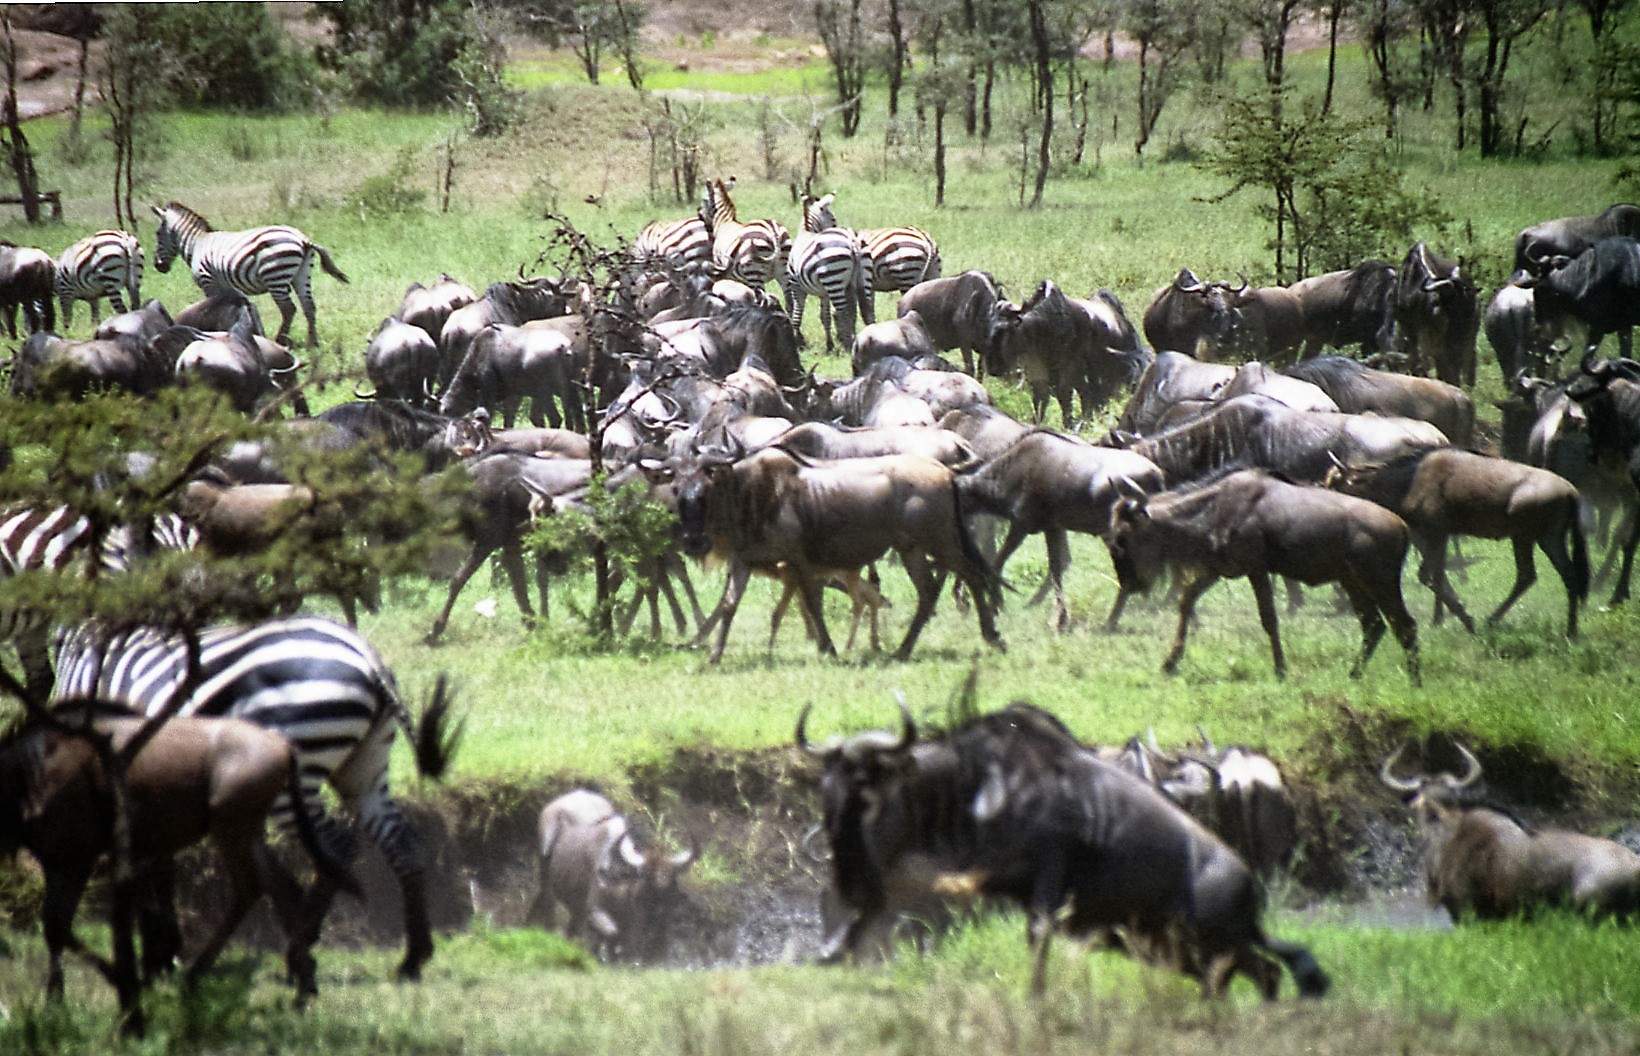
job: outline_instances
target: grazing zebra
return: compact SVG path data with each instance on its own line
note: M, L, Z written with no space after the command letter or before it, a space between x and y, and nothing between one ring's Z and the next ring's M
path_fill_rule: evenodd
M386 856L403 894L407 949L399 977L414 980L433 951L424 880L425 858L421 837L391 796L388 784L389 754L398 728L414 743L418 772L433 779L443 776L460 733L448 729L447 696L442 678L419 724L414 722L379 654L358 634L328 618L280 618L253 626L217 626L199 634L200 680L179 714L232 715L279 732L294 745L301 766L302 795L310 805L326 780ZM188 649L184 639L147 628L112 634L92 623L61 633L55 700L92 695L124 703L150 715L164 708L187 678ZM336 889L333 882L320 876L309 899L311 938L315 938ZM345 860L354 849L329 814L314 819L326 846L346 847ZM294 827L293 806L283 795L273 810L282 826Z
M89 302L93 324L99 321L99 300L107 297L117 314L127 311L127 303L122 297L122 292L129 297L129 307L133 310L140 306L140 291L143 269L143 252L137 237L122 230L101 230L80 240L66 248L56 262L55 288L65 329L71 323L74 302L79 299Z
M932 237L919 228L904 226L862 230L858 232L870 261L873 289L904 292L921 282L942 276L941 261L937 245Z
M317 347L315 312L310 280L311 261L315 254L326 272L343 283L350 281L332 260L327 250L293 227L275 225L230 232L216 232L202 216L176 201L152 209L160 219L154 265L163 274L179 255L190 264L194 281L207 296L222 290L235 290L247 296L268 293L281 311L281 326L274 340L287 345L295 313L292 290L300 302L308 325L308 347Z
M78 563L83 566L89 559L91 524L85 517L65 506L50 508L31 507L0 511L0 580L32 571L61 572ZM140 536L128 525L117 526L100 540L98 562L103 573L124 573L139 553L155 549L192 550L198 542L198 533L174 514L163 514L153 519L146 534ZM50 689L53 676L49 650L49 625L38 612L0 607L0 643L10 642L17 651L30 695L43 695Z
M833 352L832 322L835 317L838 341L847 349L853 346L856 310L870 323L866 307L872 299L871 270L855 232L836 226L830 207L834 197L831 193L817 199L805 195L803 229L793 241L782 284L793 329L800 334L805 299L811 293L821 297L821 312L827 352Z
M738 220L735 206L728 194L735 182L732 176L728 181L716 180L708 190L703 208L707 225L711 232L713 266L719 277L740 282L757 291L782 275L790 245L789 233L783 225L771 219L758 219L742 225Z

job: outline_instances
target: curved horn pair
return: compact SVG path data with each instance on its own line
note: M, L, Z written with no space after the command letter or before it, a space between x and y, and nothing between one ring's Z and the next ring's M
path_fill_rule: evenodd
M1479 780L1483 769L1477 758L1462 744L1455 745L1467 764L1465 772L1460 778L1444 773L1435 777L1420 775L1415 778L1399 778L1394 775L1393 770L1405 747L1403 743L1385 761L1380 770L1380 779L1387 786L1398 791L1412 793L1420 792L1426 784L1438 780L1454 791L1469 787Z
M903 699L897 699L896 703L900 714L902 730L899 742L892 746L889 750L898 752L907 750L914 744L917 736L917 729L908 707ZM805 704L800 713L795 732L795 744L807 754L819 757L823 757L829 754L829 749L823 746L816 746L809 741L806 731L806 723L813 704Z

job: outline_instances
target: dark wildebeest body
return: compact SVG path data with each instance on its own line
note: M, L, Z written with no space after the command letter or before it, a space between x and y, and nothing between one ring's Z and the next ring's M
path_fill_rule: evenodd
M473 290L444 273L431 287L425 287L417 281L408 288L394 317L403 322L421 329L437 344L449 315L479 299Z
M121 337L146 343L173 325L174 321L162 303L156 299L151 299L133 310L113 315L99 324L93 335L96 339L113 339Z
M10 389L14 395L26 397L79 400L96 391L118 389L137 395L148 395L173 382L173 364L145 343L131 338L79 341L64 339L50 332L34 334L20 347L15 359Z
M1476 367L1476 340L1480 319L1477 288L1472 277L1459 264L1434 256L1421 241L1410 249L1398 274L1395 302L1396 352L1406 357L1409 373L1421 376L1433 365L1437 378L1452 385L1474 386Z
M833 891L851 912L824 944L831 957L854 953L908 873L1018 903L1030 914L1029 937L1038 950L1032 989L1043 989L1048 940L1057 920L1077 936L1119 928L1130 950L1156 955L1201 981L1204 995L1221 996L1235 972L1248 974L1268 1000L1280 987L1275 958L1288 965L1302 996L1322 996L1330 982L1306 950L1267 938L1259 920L1262 898L1256 881L1240 857L1154 788L1097 758L1047 713L1021 702L994 714L970 718L941 739L919 742L910 715L902 710L902 734L878 731L815 747L806 740L806 707L797 726L796 743L825 764L820 783L824 829L831 846Z
M1528 275L1541 275L1556 258L1575 258L1601 239L1622 236L1640 239L1640 205L1613 204L1599 214L1559 218L1536 224L1522 230L1516 238L1513 280Z
M1631 501L1635 489L1640 489L1640 365L1626 359L1595 362L1593 348L1585 353L1580 365L1581 375L1568 387L1567 394L1581 409L1587 432L1591 460L1626 471L1630 484ZM1628 536L1623 540L1623 557L1618 579L1610 603L1617 606L1629 597L1634 554L1640 539L1640 516L1630 516Z
M1225 285L1231 321L1227 337L1228 350L1235 358L1282 364L1295 360L1306 337L1304 310L1298 298L1284 287L1251 287L1244 278L1239 288Z
M182 309L173 320L174 325L190 326L203 331L229 331L242 321L247 321L252 334L261 335L265 333L259 313L254 304L241 292L231 289L219 289Z
M1494 624L1536 580L1533 545L1543 550L1565 586L1568 601L1567 636L1576 638L1578 609L1588 592L1589 568L1576 488L1553 472L1451 447L1414 453L1383 466L1363 465L1341 470L1328 484L1336 489L1380 504L1405 520L1422 555L1419 578L1436 596L1435 622L1439 622L1442 607L1450 608L1472 633L1475 626L1446 576L1447 539L1455 534L1512 541L1517 576L1511 591L1487 621Z
M1597 347L1607 334L1617 333L1622 356L1632 356L1632 328L1640 323L1640 239L1622 237L1603 239L1569 261L1556 264L1532 283L1534 311L1539 324L1576 347ZM1577 340L1577 330L1582 330L1582 341Z
M769 448L734 463L712 460L685 467L676 484L684 552L699 557L715 552L732 560L725 612L709 659L720 660L734 612L751 570L781 571L797 585L821 654L836 655L820 605L823 583L835 573L855 573L894 550L917 590L918 604L896 656L907 659L933 610L947 572L954 572L973 597L983 639L998 648L1003 644L993 624L999 586L994 572L976 548L963 519L964 510L950 469L930 459L903 455L809 464L777 448Z
M418 408L430 409L439 371L439 356L436 342L420 327L392 318L382 320L371 337L365 355L365 370L374 391L368 394L354 390L358 398L379 398L403 401Z
M912 361L923 355L935 356L939 351L920 314L914 308L900 313L896 319L867 324L855 336L851 353L851 367L856 377L872 363L890 354Z
M986 460L995 457L1010 447L1026 434L1032 431L1033 427L990 405L975 405L949 411L938 420L940 428L954 433L965 441L979 459Z
M1447 445L1444 435L1427 423L1410 419L1336 413L1296 411L1266 396L1248 394L1214 405L1194 420L1126 445L1160 467L1171 486L1194 480L1226 468L1262 468L1299 481L1320 482L1338 461L1348 465L1364 462L1386 462L1409 451Z
M1448 773L1402 778L1393 775L1400 749L1386 760L1380 772L1384 783L1406 796L1422 836L1425 875L1430 903L1444 907L1456 922L1471 914L1483 920L1529 915L1540 909L1561 906L1599 917L1614 917L1631 921L1640 916L1640 855L1616 842L1561 829L1529 827L1508 813L1485 805L1464 803L1460 795L1480 778L1481 768L1474 755L1460 745L1468 769L1461 778Z
M1049 431L1037 430L1022 437L1017 443L976 470L956 478L966 508L992 513L1007 519L1010 527L994 562L999 574L1009 557L1031 534L1044 534L1049 564L1049 578L1056 600L1056 626L1063 631L1070 623L1062 579L1070 561L1067 533L1073 531L1101 537L1109 529L1111 509L1121 493L1117 484L1119 477L1147 492L1160 492L1164 487L1162 471L1143 456L1127 451L1096 447Z
M964 371L973 374L977 363L983 364L992 352L994 308L1002 298L1002 291L991 274L971 269L955 276L932 279L919 283L901 297L897 309L899 314L917 310L938 350L962 349Z
M1523 373L1536 377L1552 376L1559 357L1553 347L1552 338L1538 325L1534 302L1536 297L1531 289L1514 285L1506 285L1498 290L1483 315L1483 330L1493 350L1505 386L1512 386L1517 376Z
M923 426L864 428L843 428L820 422L803 422L782 433L775 442L780 448L811 459L832 460L902 454L920 455L956 469L971 468L978 461L972 447L958 434L946 429Z
M442 395L440 410L447 415L467 413L481 405L499 414L504 427L512 427L525 398L530 401L530 421L537 427L568 427L581 432L585 427L585 412L575 384L581 371L573 339L556 328L526 324L519 327L493 323L474 336L463 359Z
M1217 399L1226 400L1242 395L1253 394L1264 395L1296 410L1319 412L1337 412L1342 409L1323 389L1311 382L1275 371L1265 364L1257 361L1249 361L1236 368L1234 375L1219 393Z
M177 380L182 383L197 382L224 394L238 411L249 414L279 391L273 366L266 357L247 321L242 319L232 330L224 332L205 332L186 326L175 325L155 337L151 344L155 353L173 364ZM294 370L294 365L279 372L286 375Z
M469 345L477 334L492 324L519 325L527 321L563 316L569 309L569 301L556 282L545 276L530 281L493 283L479 299L449 312L437 337L440 358L439 391L443 391L467 354Z
M589 943L601 957L620 956L651 960L665 953L670 927L682 899L678 879L696 858L694 848L671 856L639 844L625 815L617 813L608 799L587 789L576 789L553 800L544 807L538 820L537 842L539 889L530 915L540 917L544 926L554 928L558 904L569 912L565 935Z
M1337 404L1340 411L1353 414L1372 414L1418 420L1430 423L1457 446L1466 446L1472 441L1475 418L1473 401L1461 388L1441 381L1374 369L1347 357L1325 356L1302 361L1286 368L1283 373L1318 386Z
M1228 290L1221 284L1203 282L1189 268L1180 270L1171 282L1155 292L1143 315L1142 326L1147 341L1159 353L1171 351L1202 359L1216 359L1227 351L1234 322Z
M1396 275L1391 264L1371 259L1352 269L1336 271L1302 280L1286 288L1298 301L1302 311L1305 339L1302 357L1309 358L1319 354L1325 347L1342 348L1352 345L1360 345L1363 358L1390 352L1393 342Z
M1000 301L994 309L993 337L988 367L993 374L1018 369L1032 392L1033 418L1039 424L1045 417L1050 397L1060 404L1065 429L1073 429L1073 397L1080 398L1082 417L1089 418L1112 397L1121 385L1133 383L1145 367L1136 335L1120 313L1120 305L1103 300L1084 302L1067 297L1054 283L1045 280L1021 306Z
M1226 364L1204 363L1183 352L1161 350L1146 368L1138 381L1135 391L1118 420L1117 429L1123 432L1143 436L1155 431L1171 408L1188 401L1205 402L1217 400L1224 387L1237 375L1236 367Z
M1291 484L1258 470L1241 470L1194 488L1153 497L1138 495L1117 503L1107 540L1123 595L1147 590L1165 568L1178 568L1194 575L1181 594L1176 636L1162 669L1173 672L1182 656L1196 601L1221 578L1247 578L1253 589L1262 625L1268 635L1278 676L1286 671L1269 576L1280 575L1311 585L1336 581L1344 590L1361 623L1363 635L1361 652L1350 673L1359 678L1389 623L1406 653L1408 673L1415 683L1419 678L1416 623L1405 607L1399 582L1408 546L1408 527L1399 517L1374 503L1314 487Z
M590 462L565 458L541 458L509 452L503 452L479 458L467 467L473 479L470 501L458 511L462 529L472 544L467 557L452 576L448 596L425 641L433 645L443 633L460 592L474 573L497 551L526 625L534 625L535 613L530 603L524 565L524 534L533 520L532 500L568 493L585 486L592 476ZM543 554L536 554L536 582L544 617L547 610L548 566Z
M261 892L271 894L287 937L286 966L300 996L317 993L311 945L317 929L310 929L295 882L263 842L266 821L279 795L289 792L303 843L322 871L340 886L358 894L357 884L313 832L292 746L281 735L237 718L170 717L130 760L125 771L133 864L166 869L172 855L207 837L217 846L234 893L227 913L186 972L190 984L207 971ZM87 957L111 980L113 967L86 949L73 932L73 919L95 864L113 848L114 808L110 775L88 737L42 726L23 726L0 744L0 854L25 846L40 862L45 874L44 928L49 957L47 996L60 1001L63 991L62 952L67 949ZM82 701L59 704L56 719L106 739L115 753L124 750L147 721L115 706L97 704L89 715ZM157 964L175 951L144 950L145 959Z
M22 309L25 328L29 334L54 330L56 321L55 301L56 263L44 250L32 247L21 247L0 239L0 315L8 336L15 339L18 335L16 325L18 308Z

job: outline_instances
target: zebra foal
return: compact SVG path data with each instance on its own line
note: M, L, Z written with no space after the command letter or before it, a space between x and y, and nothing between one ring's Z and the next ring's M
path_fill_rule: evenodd
M160 222L156 238L155 268L164 274L178 256L189 263L194 281L207 296L229 288L247 296L268 293L281 312L281 326L274 340L281 344L288 344L296 308L292 294L301 305L308 327L308 347L317 347L315 309L311 289L311 264L315 255L326 272L343 283L350 281L333 261L328 251L291 226L275 225L236 231L215 231L204 217L178 202L152 207Z

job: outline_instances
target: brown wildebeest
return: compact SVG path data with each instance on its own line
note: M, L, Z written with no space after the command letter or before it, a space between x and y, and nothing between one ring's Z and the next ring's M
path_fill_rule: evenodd
M1384 763L1379 774L1386 785L1406 795L1423 837L1425 874L1431 903L1441 905L1458 921L1466 910L1485 920L1532 913L1536 908L1559 905L1598 915L1633 919L1640 911L1640 855L1615 842L1561 829L1531 827L1498 809L1461 802L1461 792L1475 784L1483 771L1472 752L1458 745L1467 767L1462 777L1448 773L1402 778L1393 773L1402 751L1398 748Z
M577 789L552 800L542 811L538 822L539 888L529 916L539 916L547 927L554 927L557 905L564 905L569 915L566 936L591 941L600 955L626 955L651 958L664 953L671 917L679 900L678 879L698 858L698 845L672 855L639 845L625 816L617 812L608 799L587 789Z
M1416 684L1420 679L1415 621L1405 607L1399 581L1408 546L1408 527L1399 517L1374 503L1319 488L1291 484L1261 470L1241 470L1200 485L1151 497L1135 489L1116 505L1106 539L1123 594L1144 591L1170 566L1194 571L1194 577L1181 593L1177 633L1162 670L1173 673L1183 653L1196 601L1222 577L1246 577L1252 585L1262 624L1270 640L1276 674L1285 675L1285 663L1270 583L1273 574L1312 585L1336 581L1344 590L1362 625L1362 651L1350 673L1358 678L1389 624L1406 653L1408 674Z
M1410 454L1387 464L1338 467L1327 482L1334 489L1379 503L1405 520L1422 555L1418 579L1436 595L1435 622L1439 622L1443 606L1450 609L1473 634L1474 624L1446 576L1447 539L1455 534L1512 541L1517 575L1512 590L1487 620L1495 624L1536 579L1532 547L1541 548L1565 585L1568 601L1567 636L1576 637L1579 604L1587 598L1590 577L1585 537L1579 518L1578 489L1552 471L1449 447Z
M207 971L261 892L271 895L287 937L286 967L300 997L317 994L310 928L297 884L263 842L266 820L279 795L289 792L302 842L325 877L357 896L358 884L319 841L301 789L298 763L290 743L277 733L242 719L176 716L166 721L130 761L125 777L129 798L133 863L163 864L175 853L208 837L219 851L233 891L230 909L184 975L190 986ZM81 954L113 982L113 965L87 949L73 932L73 918L95 864L112 849L114 809L109 775L88 736L38 724L18 726L0 745L0 854L26 847L40 862L46 877L44 932L49 955L47 997L60 1001L63 993L62 951ZM88 735L111 738L113 751L122 751L148 720L112 705L95 704ZM84 701L65 701L55 715L69 725L83 725L89 716Z

